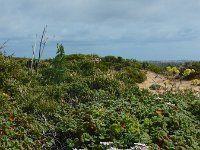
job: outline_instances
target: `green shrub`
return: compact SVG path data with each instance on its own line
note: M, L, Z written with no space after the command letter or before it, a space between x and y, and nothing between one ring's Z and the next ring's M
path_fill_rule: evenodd
M140 83L146 80L147 76L146 78L146 75L136 68L128 67L126 68L121 72L120 72L116 75L117 79L118 79L126 83Z
M65 55L64 46L61 44L57 44L57 51L56 55L57 54L55 58L53 59L52 64L48 67L43 69L41 73L42 73L42 80L46 80L44 81L49 84L49 83L53 82L51 83L59 84L63 82L64 81L65 67Z
M154 64L148 63L147 69L158 74L163 73L165 70L165 68L161 66L159 66Z
M93 62L85 61L81 61L80 63L80 67L79 67L81 71L81 75L85 76L89 76L94 75L95 70L94 65L94 63Z
M146 145L151 149L200 149L200 120L199 116L200 112L200 108L199 97L194 95L193 91L179 91L175 93L170 92L166 92L162 94L153 94L147 90L140 90L135 82L143 82L146 78L145 74L141 71L143 65L135 60L126 60L118 57L110 57L104 58L98 63L93 61L93 56L89 55L70 55L63 57L64 53L60 51L54 59L42 61L43 65L39 68L38 72L31 72L23 66L27 59L16 59L10 58L0 55L0 123L0 149L71 149L75 148L100 149L107 149L111 147L115 147L123 149L127 149L136 145L133 143L142 143ZM102 145L102 142L112 143L109 145ZM59 50L63 49L62 45L58 45Z

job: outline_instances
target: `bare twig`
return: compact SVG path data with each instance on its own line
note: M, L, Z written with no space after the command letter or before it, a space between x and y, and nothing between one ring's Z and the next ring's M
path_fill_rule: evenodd
M42 55L47 42L48 38L47 36L43 43L42 51L41 52L41 57Z
M36 44L37 44L35 39L35 43L33 47L32 45L32 54L33 52L31 63L31 69L33 72L33 65L35 60L35 56ZM37 38L37 33L36 35L36 40Z
M47 30L45 29L47 29L47 25L46 25L43 30L43 32L40 40L39 53L38 62L39 62L42 56L42 54L44 50L45 45L47 41L46 36L45 38Z
M0 51L1 50L5 48L7 43L9 40L6 40L5 43L4 41L0 47Z
M40 39L38 55L38 57L36 60L36 44L37 46L36 42L37 44L36 40L33 46L32 44L32 59L27 62L27 66L32 72L34 68L35 71L36 70L37 73L38 66L40 61L45 47L48 39L46 36L47 29L47 25L46 25L43 30L42 35ZM37 36L36 34L36 38L37 40Z

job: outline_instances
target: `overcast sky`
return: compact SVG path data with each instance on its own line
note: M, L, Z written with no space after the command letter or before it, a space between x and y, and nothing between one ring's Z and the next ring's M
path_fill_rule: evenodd
M30 57L32 53L31 48L35 40L39 41L43 28L47 25L47 30L48 42L43 55L43 58L54 57L56 52L56 43L61 43L64 45L66 54L76 53L97 54L102 56L109 55L121 56L127 58L132 58L142 60L172 60L191 59L200 60L200 0L15 0L0 0L0 43L9 39L5 49L8 54L15 53L15 56L23 56ZM38 36L36 39L36 33Z

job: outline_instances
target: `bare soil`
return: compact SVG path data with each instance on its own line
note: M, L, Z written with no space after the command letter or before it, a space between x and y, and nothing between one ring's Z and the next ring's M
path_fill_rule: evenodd
M153 92L163 92L167 90L192 90L199 93L200 91L200 86L193 85L192 86L191 81L179 81L181 80L171 78L161 74L157 74L153 72L147 71L146 73L147 79L143 82L137 85L142 89L148 89ZM161 86L159 89L160 90L153 90L149 88L149 87L154 84L157 84Z

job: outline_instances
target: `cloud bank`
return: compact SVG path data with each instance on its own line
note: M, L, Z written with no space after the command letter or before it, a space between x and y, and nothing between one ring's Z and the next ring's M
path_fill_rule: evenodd
M10 0L0 0L1 7L0 12L0 43L8 39L9 41L7 48L7 52L14 52L18 56L31 56L31 45L34 43L36 34L41 35L44 26L48 24L48 34L49 40L44 54L47 57L53 57L56 51L56 43L62 43L65 47L67 53L95 53L101 55L119 55L126 58L147 59L199 59L200 55L199 51L200 47L199 41L200 29L200 1L196 0L150 0L72 0L20 0L16 1Z

